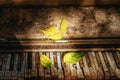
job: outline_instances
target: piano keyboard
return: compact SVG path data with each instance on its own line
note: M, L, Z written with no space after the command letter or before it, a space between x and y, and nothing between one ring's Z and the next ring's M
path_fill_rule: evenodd
M101 51L97 50L99 51L87 51L87 55L83 57L83 59L79 62L75 64L71 65L63 63L62 58L63 60L63 57L66 52L42 52L44 53L38 52L18 52L10 53L6 52L6 53L1 52L0 55L0 78L1 80L5 79L16 79L20 80L29 79L34 80L32 79L47 80L79 80L83 79L87 80L91 79L92 80L101 79L99 80L108 79L120 79L120 51ZM40 54L44 54L50 58L54 64L50 69L47 69L45 68L40 64L39 57Z

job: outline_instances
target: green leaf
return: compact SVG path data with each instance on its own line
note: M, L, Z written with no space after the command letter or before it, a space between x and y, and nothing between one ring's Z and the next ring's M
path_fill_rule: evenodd
M67 29L67 21L64 19L62 19L62 21L60 25L60 29L62 34L66 33Z
M63 59L64 62L68 64L74 64L81 60L85 55L87 53L83 52L69 52L66 54L65 55Z
M46 68L50 68L53 64L51 60L52 59L48 59L50 58L43 54L40 54L40 61L41 65L45 67Z

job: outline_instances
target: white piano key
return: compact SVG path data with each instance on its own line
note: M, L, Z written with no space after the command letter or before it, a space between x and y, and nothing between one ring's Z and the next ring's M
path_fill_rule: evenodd
M4 79L5 75L5 71L7 59L7 55L5 54L1 55L3 56L3 61L2 68L1 75L0 79Z
M35 53L32 53L32 74L31 72L32 77L37 77L37 71L35 63Z
M87 64L86 55L84 58L83 56L83 61L84 65L83 69L85 77L85 80L87 80L91 79L90 76L91 78L90 74L91 76L89 68Z
M44 68L45 80L50 80L51 78L50 69L48 69ZM46 55L49 59L50 57L50 53L48 52L47 51Z
M76 64L77 70L77 74L78 80L84 79L84 74L83 76L82 68L79 63L78 61Z
M115 72L118 78L120 78L120 69L118 69L114 59L113 56L111 52L107 52L106 54L109 61L111 67Z
M60 53L58 51L57 56L57 57L58 69L62 70L61 59L60 57Z
M118 60L118 67L120 70L120 52L118 51L116 51L116 54L118 58L117 62Z
M104 70L105 76L104 74L105 78L106 79L110 79L110 74L108 69L106 65L103 57L102 52L99 51L98 54L100 58L102 65L102 66Z
M71 75L71 79L73 80L77 80L77 72L75 66L74 68L74 64L70 64Z
M51 78L52 80L56 80L58 75L57 71L57 67L56 69L54 62L54 59L55 55L54 57L53 52L50 52L50 59L52 60L53 64L53 66L51 66Z
M35 56L37 57L36 62L38 60L37 64L39 64L39 68L38 66L39 72L39 76L41 80L44 80L44 75L45 77L44 71L44 67L41 65L40 60L40 55L43 53L40 53Z
M97 58L95 54L99 54L98 53L92 52L93 59L94 61L94 65L96 68L97 74L97 78L98 80L102 80L104 76L104 74L102 69L103 68L99 66L97 60Z
M91 74L91 79L95 80L96 78L97 80L97 67L95 63L95 57L94 52L88 52L89 57L90 59L91 65L90 69L91 67L91 72L90 70Z
M58 79L63 80L64 80L63 72L62 67L61 63L62 64L61 60L62 61L61 59L60 52L57 52L57 58L58 68L58 72L59 76L58 74Z

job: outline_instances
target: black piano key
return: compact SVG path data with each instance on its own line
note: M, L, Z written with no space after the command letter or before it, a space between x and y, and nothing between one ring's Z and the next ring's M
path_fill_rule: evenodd
M28 52L27 64L28 66L27 65L28 69L32 69L32 52Z
M13 54L15 53L11 54L10 65L10 66L9 70L12 71L13 71L14 67L14 62L15 54Z
M22 53L18 53L18 57L17 70L20 71L21 71L22 59Z
M107 67L110 67L110 65L105 52L102 53L102 54Z
M35 63L37 72L37 76L38 78L41 74L41 70L42 70L44 69L39 67L41 67L39 62L40 60L39 53L38 51L35 55ZM43 80L42 78L41 80ZM43 72L42 73L43 75ZM44 77L43 76L43 78L44 78Z
M13 60L14 62L13 66L14 66L12 71L11 72L11 79L12 79L16 80L18 75L17 72L17 66L18 58L18 54L17 53L13 54L15 55Z
M32 68L31 73L32 77L37 77L37 71L35 63L36 62L35 59L35 53L33 53L32 56Z
M0 55L0 72L2 69L3 59L3 55L1 53Z
M21 60L22 58L21 67L21 71L20 72L21 76L19 77L24 78L25 76L25 55L26 54L22 53L22 57Z
M2 72L3 73L2 71L3 61L3 54L0 54L0 80L2 79L2 74L3 76Z
M90 58L87 52L86 57L88 67L92 67L91 66Z
M26 53L28 54L27 57L27 66L28 72L27 70L28 74L28 78L30 78L32 73L31 70L32 72L31 68L32 70L32 53L30 52Z
M28 76L28 69L27 64L28 66L27 61L27 56L28 58L27 54L28 55L25 51L24 55L25 63L25 69L24 70L25 74L25 78L29 77Z

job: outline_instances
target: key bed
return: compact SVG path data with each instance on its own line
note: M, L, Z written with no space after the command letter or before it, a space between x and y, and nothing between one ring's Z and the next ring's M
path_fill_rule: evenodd
M56 80L57 79L62 80L66 79L65 80L75 79L73 80L88 79L120 79L120 68L118 63L120 62L120 51L87 51L87 55L79 62L75 64L67 64L63 63L62 58L63 60L63 54L64 56L66 52L46 52L42 53L44 54L50 58L53 61L54 65L49 69L44 68L40 63L39 56L41 53L42 52L38 52L34 53L32 52L16 53L10 53L0 54L1 63L0 66L1 66L0 73L0 79L35 79L35 78L43 80L52 80L52 79ZM116 56L118 60L116 62Z

